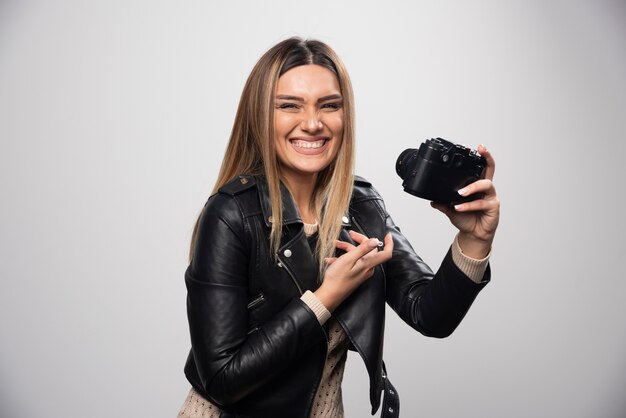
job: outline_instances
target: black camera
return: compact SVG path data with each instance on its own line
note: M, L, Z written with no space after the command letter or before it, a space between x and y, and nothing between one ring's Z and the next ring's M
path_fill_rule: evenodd
M441 138L428 139L420 145L419 149L410 148L403 151L397 159L396 172L403 180L404 191L416 196L439 203L456 204L471 201L483 196L480 193L465 197L458 194L458 190L481 178L486 164L485 158L479 155L477 151L451 142Z

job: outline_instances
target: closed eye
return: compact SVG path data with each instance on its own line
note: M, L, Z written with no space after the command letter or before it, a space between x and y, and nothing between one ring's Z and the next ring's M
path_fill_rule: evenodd
M276 108L286 110L296 110L300 108L302 106L298 104L286 102L287 103L281 103L277 104Z
M342 108L342 103L340 102L328 102L330 103L325 103L321 105L321 109L334 110L338 110Z

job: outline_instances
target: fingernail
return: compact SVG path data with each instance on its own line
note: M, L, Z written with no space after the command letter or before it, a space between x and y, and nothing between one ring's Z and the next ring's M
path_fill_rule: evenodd
M455 210L458 210L463 208L463 204L459 204L454 206Z
M368 241L368 245L372 247L377 247L379 242L378 239L374 238L372 238Z
M459 189L458 192L459 195L465 195L467 193L467 189L465 188L461 188L463 189Z

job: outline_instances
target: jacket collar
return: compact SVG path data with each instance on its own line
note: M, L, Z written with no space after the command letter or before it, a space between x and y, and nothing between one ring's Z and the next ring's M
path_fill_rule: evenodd
M291 194L282 182L280 183L283 212L283 225L288 225L297 223L302 224L303 222L301 218ZM269 195L269 189L266 180L264 176L258 176L256 179L264 221L267 227L271 227L272 223L272 217L271 203ZM349 214L345 214L341 220L344 227L351 227L351 220Z
M290 193L281 181L280 188L281 186L281 192L283 212L283 224L286 225L297 223L303 223L299 214L296 206ZM269 194L269 189L266 180L264 176L258 176L256 179L263 216L266 226L271 227L272 223L272 217L271 202Z

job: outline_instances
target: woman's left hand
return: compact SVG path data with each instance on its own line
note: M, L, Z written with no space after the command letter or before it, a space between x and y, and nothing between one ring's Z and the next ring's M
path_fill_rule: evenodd
M479 145L478 151L486 160L485 177L463 188L458 192L463 196L469 196L476 193L483 193L483 198L453 206L431 202L432 206L447 215L453 225L459 229L459 244L464 254L474 258L482 258L489 254L499 220L500 204L493 182L493 178L495 170L495 161L492 155L483 145Z

